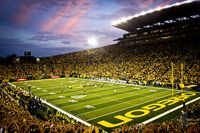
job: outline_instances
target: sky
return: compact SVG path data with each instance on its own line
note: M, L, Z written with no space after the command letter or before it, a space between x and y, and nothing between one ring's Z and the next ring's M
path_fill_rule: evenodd
M113 27L112 22L126 16L134 15L142 12L183 1L185 0L0 0L0 57L6 57L7 55L16 54L20 56L24 55L24 51L31 51L33 56L38 57L43 57L61 54L99 47L114 44L114 40L122 36L126 31Z

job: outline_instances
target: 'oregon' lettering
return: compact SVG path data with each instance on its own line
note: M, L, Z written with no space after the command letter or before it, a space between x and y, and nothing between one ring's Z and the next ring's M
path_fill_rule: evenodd
M182 94L176 97L174 97L167 99L162 100L157 102L158 103L153 103L145 106L140 109L136 109L128 112L123 115L125 116L119 115L113 117L119 121L120 122L116 123L109 122L105 120L104 120L97 122L99 124L105 127L109 128L113 128L127 123L133 121L134 117L135 118L143 117L151 113L151 111L157 111L166 107L166 105L172 105L179 102L184 100L188 98L196 95L196 93L190 92L185 92L187 93L182 93Z

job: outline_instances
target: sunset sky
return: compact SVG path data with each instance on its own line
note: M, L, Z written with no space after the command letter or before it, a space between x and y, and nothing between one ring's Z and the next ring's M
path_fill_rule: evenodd
M24 51L31 51L33 56L38 57L48 56L66 53L76 51L113 44L113 40L119 38L126 32L111 26L111 23L115 20L124 17L137 14L144 11L183 1L184 0L0 0L0 56L4 56L15 53L18 55L23 55ZM94 46L91 42L96 41Z

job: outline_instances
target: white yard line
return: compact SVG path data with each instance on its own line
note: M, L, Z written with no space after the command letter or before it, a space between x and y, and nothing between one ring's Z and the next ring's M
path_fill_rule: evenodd
M67 95L64 96L69 97L69 98L66 98L67 101L69 99L70 100L71 99L71 96L74 96L74 95L82 95L83 94L83 91L80 90L75 90L71 92L68 92L66 91L66 92L64 92L65 93L67 92ZM52 97L52 95L48 95L47 96L45 95L45 99L47 99L48 97ZM64 104L65 102L61 102L59 104ZM54 100L54 103L56 100L60 100L60 99L56 99L56 100ZM91 94L89 93L89 95L94 95L94 94ZM50 100L55 98L52 98L47 100ZM91 92L95 92L95 91L91 91ZM103 91L108 89L105 89ZM101 96L98 96L98 97L101 97ZM93 98L93 97L90 97L90 98ZM68 105L68 106L71 106L71 105ZM97 96L95 95L96 98ZM92 90L91 88L90 90ZM54 91L55 93L56 91ZM60 92L59 90L58 92ZM47 93L45 93L46 95ZM42 95L41 97L43 97ZM65 107L67 107L66 105ZM73 93L75 93L73 94ZM94 88L93 88L94 89ZM97 89L98 89L98 88ZM89 89L88 89L89 90ZM44 93L44 92L43 93ZM71 93L72 93L72 94ZM106 93L105 94L106 94ZM57 94L58 95L58 94Z
M126 103L130 105L132 105L132 104L128 102L130 101L124 102L123 102L118 99L117 98L113 100L114 99L110 100L111 99L108 97L107 97L103 98L104 99L109 99L109 100L104 100L103 104L104 103L106 102L104 101L109 102L113 101L117 101L120 103L112 105L108 107L104 107L107 108L109 108L116 105L120 104L124 103L122 104ZM139 94L133 95L130 96L136 96L143 95L147 93L149 93L148 89L147 91L144 92ZM81 108L76 108L68 111L72 112L71 111L83 108L85 107L79 107ZM96 102L99 104L93 104L91 105L95 107L95 105L102 104L102 102L100 103ZM101 99L96 99L98 100L92 100L94 101L98 101L103 100ZM140 99L144 97L138 97L140 98L136 98L136 99ZM78 114L78 115L83 114L88 112L85 112L83 113ZM155 93L157 94L162 93L164 92L158 92L160 93ZM94 109L94 113L96 110L100 110L100 109L96 109L95 111ZM70 106L65 106L67 107L71 106L69 105ZM132 101L134 100L129 100ZM101 97L100 95L99 97ZM121 97L120 99L122 99ZM73 104L72 106L74 106Z
M168 95L158 98L145 102L139 104L129 107L118 110L113 112L107 113L106 114L95 117L94 117L90 119L85 120L88 121L102 117L108 115L118 112L131 108L138 106L143 104L148 103L152 101L153 101L167 97L171 95L170 93L169 95ZM113 106L114 106L113 104L112 106L106 107L105 108L109 108ZM102 109L97 109L99 110L103 110L104 108L100 108ZM152 96L152 95L151 94L151 96ZM86 111L86 113L87 113L87 112ZM83 113L82 112L82 114L83 114Z
M172 112L177 110L183 107L183 105L180 105L170 110L165 112L150 119L142 122L139 124L147 124L162 117L170 113L172 113ZM197 97L197 98L187 102L186 105L187 105L200 99L200 97Z
M43 103L57 110L58 111L59 111L71 118L72 118L77 121L87 126L91 126L91 124L73 115L55 106L42 99L40 99ZM11 83L8 83L11 85L17 87ZM28 93L25 89L24 92L28 94Z
M79 90L75 90L72 92L68 93L66 97L70 96L69 97L70 99L72 95L80 95L80 92L82 95L83 91ZM92 92L88 94L89 95L94 95L94 97L99 97L102 98L102 96L98 96L94 94L90 94L94 92L96 92L96 91L97 90L101 89L100 87L99 88L91 88L86 90L91 90L90 92ZM120 92L120 90L124 90L124 89L120 87L116 87L119 89L115 89L119 91L117 92ZM101 90L104 91L108 90L108 86L106 87L105 87ZM45 96L46 100L47 98L48 97L52 97L50 94L49 96ZM135 90L133 88L129 88L129 90ZM77 92L77 94L71 94L69 93L74 93ZM61 104L66 103L64 102L60 102L62 103L58 103ZM72 106L70 105L66 106L64 107L67 107ZM108 94L105 92L103 92L103 94ZM114 91L112 89L109 91ZM95 91L94 91L93 90L96 89ZM89 97L92 98L93 98L93 97ZM52 99L47 99L50 100ZM59 100L61 99L56 99ZM42 93L44 93L43 91ZM54 101L56 101L55 99Z
M118 104L114 104L117 105L123 103L128 103L126 104L133 105L127 102L129 101L125 102L123 102L118 99L117 98L113 100L113 98L111 101L110 98L108 97L107 97L103 98L104 99L109 99L109 100L104 100L104 101L104 102L100 102L102 103L95 102L98 103L98 104L92 104L92 106L96 107L94 106L100 104L105 103L105 102L106 101L107 102L116 101L120 102ZM76 108L68 111L72 112L71 111L84 108L85 107L79 107L81 108ZM131 95L134 96L142 95L148 93L150 92L146 92L144 93L139 94L135 95ZM92 101L98 101L102 100L103 99L96 99L98 100L94 100ZM111 105L112 106L108 106L110 107L114 106L115 105ZM77 115L83 114L85 113L80 113L80 114ZM85 102L81 103L79 104L85 104L83 103ZM141 97L140 98L136 98L136 99L140 99ZM69 106L65 106L65 107L69 107L70 105ZM98 110L97 108L95 111ZM73 104L72 106L74 106ZM84 112L86 113L88 112ZM120 99L121 99L121 98L120 97ZM134 98L134 100L135 100L135 99ZM89 102L90 102L90 101L89 100Z

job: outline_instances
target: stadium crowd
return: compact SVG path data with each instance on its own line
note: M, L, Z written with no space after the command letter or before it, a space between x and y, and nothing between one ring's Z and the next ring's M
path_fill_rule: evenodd
M0 74L1 72L0 80L3 81L4 79L11 80L15 80L21 78L38 79L49 78L52 76L75 76L83 78L102 77L106 77L112 79L122 79L129 80L130 83L137 82L135 83L141 82L144 84L149 84L158 83L162 85L170 84L171 80L171 62L175 63L174 64L174 82L179 83L181 78L183 78L183 84L199 84L200 71L200 50L198 42L198 39L190 40L185 39L178 42L173 40L174 41L164 41L156 43L148 44L139 44L131 45L121 44L106 46L105 47L88 50L73 53L42 58L37 62L24 62L16 61L11 64L0 64ZM183 69L184 77L181 77L181 73L180 66L182 62L184 67Z

